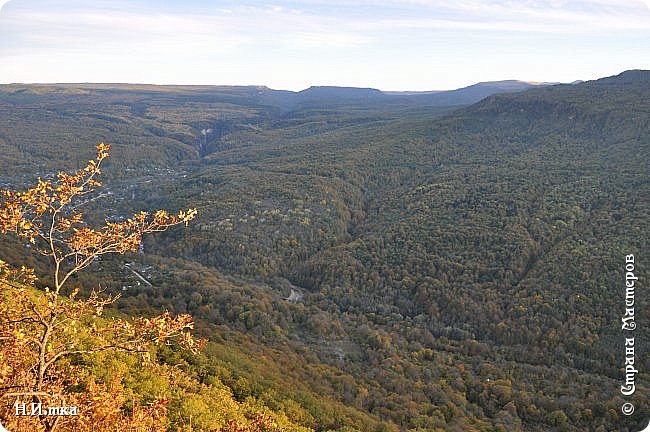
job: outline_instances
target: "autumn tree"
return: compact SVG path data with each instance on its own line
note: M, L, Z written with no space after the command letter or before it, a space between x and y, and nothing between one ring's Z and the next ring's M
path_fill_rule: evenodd
M0 420L13 432L24 430L105 430L159 430L163 427L166 401L161 399L135 410L127 417L121 410L123 394L118 380L111 383L97 383L75 363L75 359L105 351L120 351L138 353L147 362L151 344L175 342L191 350L198 350L201 344L189 334L194 325L191 316L166 313L152 318L136 317L129 319L101 317L105 307L115 302L120 295L110 295L96 289L86 296L80 295L78 287L71 286L69 279L102 255L137 251L144 234L164 231L173 226L189 223L196 216L196 209L191 209L172 214L160 209L154 213L140 212L121 222L106 221L101 227L91 227L78 209L86 196L102 185L97 179L103 161L109 156L109 145L97 145L97 157L75 173L59 172L55 181L38 179L35 186L23 191L0 190L0 233L11 233L26 242L51 262L53 286L40 290L34 288L35 275L33 269L12 267L0 259ZM47 414L39 411L35 415L17 416L16 406L26 406L40 407L77 407L77 412Z

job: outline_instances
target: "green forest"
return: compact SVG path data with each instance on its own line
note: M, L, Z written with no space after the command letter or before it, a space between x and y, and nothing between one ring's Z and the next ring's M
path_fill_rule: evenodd
M475 103L442 104L407 96L383 97L325 88L300 95L257 87L106 85L0 85L0 189L21 191L36 181L85 166L99 142L111 143L111 155L102 168L102 186L78 204L90 222L118 221L138 210L197 208L197 216L187 227L145 237L137 252L102 257L72 279L85 295L98 286L122 298L107 307L108 316L192 314L195 335L208 341L198 354L169 345L155 348L153 366L143 367L131 354L80 356L72 359L95 383L117 385L126 396L119 409L127 413L163 395L169 400L163 430L173 431L266 430L311 431L640 431L649 419L648 299L644 288L650 226L650 71L628 71L616 76L577 84L552 85L510 93L496 93ZM637 258L636 392L628 398L620 393L625 380L625 335L620 323L625 311L625 257L631 253ZM35 268L38 279L31 294L52 285L50 265L19 237L0 236L0 261ZM629 417L620 412L623 402L632 402L637 411Z

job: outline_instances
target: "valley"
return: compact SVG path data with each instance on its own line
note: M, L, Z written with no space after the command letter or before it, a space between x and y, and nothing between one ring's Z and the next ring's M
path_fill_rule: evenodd
M275 91L264 87L230 87L115 85L0 85L0 188L18 190L33 179L84 166L99 142L111 143L111 156L103 170L104 188L82 205L91 221L115 220L140 209L197 207L198 215L188 228L145 239L140 252L100 260L76 281L87 290L98 284L122 295L115 312L146 315L165 310L194 315L199 335L211 341L201 355L161 354L161 361L176 364L203 385L228 392L237 403L256 405L285 419L290 430L497 431L637 431L647 417L649 359L639 356L634 417L621 415L621 354L611 347L621 345L621 264L628 253L647 257L650 210L648 171L650 132L650 71L628 71L616 76L582 83L535 86L505 82L461 91L426 94L387 94L371 89L311 88L302 92ZM0 258L10 263L46 267L16 240L1 237ZM193 408L192 416L209 430L220 423L209 407ZM169 430L184 430L180 419L189 408L177 403ZM648 340L648 321L639 314L638 340ZM637 296L637 309L648 310L647 298Z

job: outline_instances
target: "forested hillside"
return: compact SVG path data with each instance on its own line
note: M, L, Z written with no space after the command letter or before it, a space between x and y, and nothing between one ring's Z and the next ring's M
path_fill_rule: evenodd
M27 180L84 164L98 141L114 143L105 188L83 205L90 218L114 220L139 208L198 208L198 217L187 229L145 239L141 252L100 261L78 280L88 288L99 282L124 296L117 305L121 312L146 314L166 310L194 315L199 335L211 340L199 356L166 353L169 365L183 363L184 372L196 382L230 392L237 402L268 409L288 424L319 430L638 431L650 419L648 382L650 363L643 349L648 340L647 296L637 290L637 385L634 397L624 398L619 389L624 380L624 337L620 323L625 307L624 256L634 253L641 275L649 256L650 186L648 182L650 125L650 71L628 71L618 76L574 85L555 85L518 93L496 94L466 107L444 107L403 96L392 98L366 90L327 93L328 88L310 89L311 98L257 87L226 88L83 85L47 86L0 86L0 188L19 188ZM25 263L26 249L2 237L0 258L15 264ZM213 426L207 394L202 407L198 401L189 408L176 405L179 414L190 408L207 431ZM632 401L638 410L629 418L620 413L623 401ZM169 429L181 430L179 420ZM37 257L26 263L38 267Z

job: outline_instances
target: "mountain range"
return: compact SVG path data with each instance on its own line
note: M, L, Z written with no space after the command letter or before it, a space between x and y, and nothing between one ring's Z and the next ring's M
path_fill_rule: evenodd
M121 294L119 313L146 313L163 310L194 314L199 332L211 342L200 357L163 356L205 385L227 390L238 403L264 408L297 430L488 431L640 431L648 420L648 358L639 352L636 394L626 399L619 390L624 378L624 336L619 326L625 303L624 256L649 257L650 187L647 179L650 135L650 71L636 70L598 80L568 84L497 81L444 92L383 92L370 88L312 87L297 93L258 87L160 86L112 84L0 85L0 186L16 190L38 177L84 165L100 140L113 144L105 173L105 193L85 204L85 212L99 222L141 209L198 207L199 216L187 229L144 240L142 252L101 261L77 281L87 289L98 283ZM4 236L0 241L0 257L6 261L46 268L18 242ZM220 423L215 413L195 405L191 415L208 429ZM648 340L648 321L641 317L635 334L640 346ZM621 405L628 400L638 408L632 417L621 414ZM179 402L171 405L178 419L190 410ZM647 310L647 297L638 295L636 309ZM183 430L179 419L169 429Z

